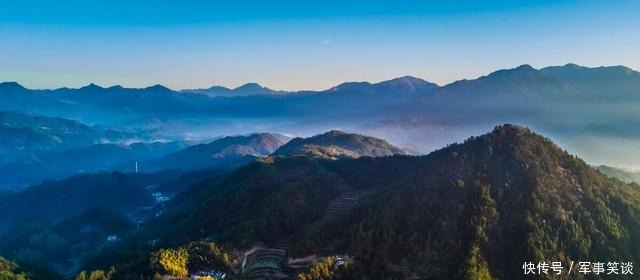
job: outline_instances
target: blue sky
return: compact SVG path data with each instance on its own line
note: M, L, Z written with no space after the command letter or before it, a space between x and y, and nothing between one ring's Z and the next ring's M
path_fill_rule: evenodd
M572 62L588 66L625 65L640 70L640 16L640 1L314 1L122 1L118 0L48 1L22 1L4 2L0 14L0 81L16 81L33 88L78 87L92 82L105 86L119 84L136 88L159 83L175 88L208 87L215 84L237 86L246 82L257 82L276 89L323 89L344 81L378 81L404 75L412 75L442 84L465 78L473 78L497 69L529 64L538 67Z

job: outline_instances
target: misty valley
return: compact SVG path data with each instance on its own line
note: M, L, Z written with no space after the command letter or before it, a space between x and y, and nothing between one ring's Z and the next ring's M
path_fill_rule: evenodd
M295 279L299 280L360 279L521 279L527 262L559 262L556 268L568 270L574 261L640 263L640 109L640 73L624 66L590 68L571 64L537 69L528 65L495 71L479 78L439 85L410 75L380 82L346 82L324 90L283 91L249 83L236 88L217 87L175 90L159 85L144 88L104 87L92 84L79 88L29 89L14 81L0 84L0 279ZM559 274L549 278L539 274L537 279L602 279L607 274ZM635 279L621 269L614 279Z

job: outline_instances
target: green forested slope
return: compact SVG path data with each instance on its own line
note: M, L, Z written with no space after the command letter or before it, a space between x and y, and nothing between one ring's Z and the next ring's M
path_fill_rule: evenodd
M566 275L570 261L609 262L636 262L640 260L640 192L638 186L607 178L578 158L567 153L548 140L519 126L504 125L485 135L473 137L461 144L455 144L422 157L400 156L329 161L303 157L268 158L251 164L227 176L204 181L190 189L198 195L182 194L173 202L171 211L147 232L147 238L160 237L160 244L174 247L204 238L211 238L228 248L244 249L259 243L288 246L290 256L349 254L355 260L339 279L523 279L523 262L563 262L565 273L552 279L596 279L603 275ZM324 214L328 206L346 190L366 190L369 194L351 208L327 219Z

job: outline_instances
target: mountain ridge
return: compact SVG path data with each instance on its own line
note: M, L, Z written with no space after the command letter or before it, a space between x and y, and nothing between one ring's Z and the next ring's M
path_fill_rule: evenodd
M200 144L188 147L163 156L159 158L152 159L142 163L141 168L146 171L153 171L165 169L175 169L190 170L210 168L216 166L222 168L237 167L245 164L259 157L267 156L284 144L282 136L269 133L257 133L255 134L223 137L205 144Z
M423 79L407 75L377 82L344 82L324 90L310 90L306 89L296 90L278 90L263 86L254 82L248 82L237 87L231 88L219 85L214 85L208 88L184 89L175 90L160 84L151 85L146 87L125 87L121 85L113 85L108 87L104 87L94 83L90 83L84 86L74 88L64 87L49 89L34 89L28 88L15 81L0 82L0 88L14 88L28 90L44 91L67 90L103 90L114 89L143 90L147 89L154 90L165 90L176 92L197 92L210 90L217 91L221 93L233 93L237 91L242 95L248 95L266 93L276 94L277 93L293 93L302 92L306 93L315 92L327 92L334 91L342 85L354 84L358 84L381 87L382 86L401 85L418 88L427 87L437 87L438 85Z
M343 84L354 83L363 83L371 85L375 85L386 84L398 81L408 82L409 79L413 83L421 83L425 82L437 86L436 84L414 76L407 75L393 78L377 82L360 82L354 81L341 83L325 90L311 90L307 89L293 90L278 90L263 86L258 83L252 82L248 82L236 87L232 88L219 85L214 85L207 88L197 88L193 89L187 88L183 89L169 89L175 92L186 91L192 91L214 89L218 88L222 90L236 90L244 88L257 88L266 89L270 91L287 93L298 92L321 92L336 88ZM511 68L497 70L487 75L498 74L506 70L538 70L545 72L559 69L586 70L598 71L603 70L614 70L625 73L629 75L636 75L640 74L638 71L624 65L618 65L596 66L593 67L580 65L575 63L567 63L563 65L555 65L545 66L537 69L528 64L524 64ZM63 87L47 89L39 89L43 90L68 89L96 88L105 89L113 88L140 89L152 88L156 87L168 89L165 85L157 84L145 87L125 87L121 85L114 85L107 87L103 87L94 83L90 83L86 85L76 88ZM5 81L0 83L0 87L13 87L32 90L36 90L24 86L16 81ZM478 78L462 78L455 81L473 80Z

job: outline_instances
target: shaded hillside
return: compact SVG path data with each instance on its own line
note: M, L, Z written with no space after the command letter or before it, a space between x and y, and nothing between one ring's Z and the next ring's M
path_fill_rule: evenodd
M259 242L274 244L287 237L295 234L308 225L322 219L328 206L341 195L344 186L355 186L363 190L371 189L395 179L395 174L399 175L414 166L416 158L409 158L400 164L389 165L395 157L375 158L367 157L361 158L360 162L366 166L354 173L348 172L353 166L353 161L327 161L304 157L273 157L256 161L226 176L210 178L194 185L186 191L176 196L167 206L167 213L145 225L140 234L114 248L108 248L87 261L85 268L90 269L115 265L122 274L138 273L147 270L148 261L145 257L153 247L146 246L148 240L156 240L164 247L173 247L193 241L213 238L228 248L247 248ZM384 170L389 177L370 176ZM366 181L372 185L358 185Z
M0 216L4 217L0 221L0 233L13 223L20 223L25 224L31 221L40 221L48 223L54 223L60 220L71 216L80 214L90 209L99 207L126 214L141 207L153 205L154 201L146 186L160 183L173 178L177 175L172 173L140 174L128 174L116 172L114 173L105 173L78 175L61 181L48 181L22 191L3 196L1 201Z
M80 147L71 148L59 151L54 151L35 154L17 159L0 167L0 186L17 187L34 184L48 179L53 180L60 179L80 173L90 173L102 171L122 171L135 172L135 163L152 158L162 156L188 146L185 142L173 142L165 143L155 142L153 143L115 144L96 144Z
M158 226L153 230L164 244L177 244L214 236L218 242L244 248L260 243L282 246L283 240L293 256L320 254L348 254L355 258L356 279L520 279L524 262L561 261L567 270L571 261L601 261L635 262L640 260L640 248L635 240L640 237L640 188L636 185L629 185L606 178L582 161L559 148L549 140L518 126L504 125L489 133L420 157L401 156L324 161L305 157L270 158L250 164L225 177L200 183L198 196L177 197L172 206L174 210L156 222L167 226L158 236ZM341 196L344 189L365 190L370 194L349 207L329 216L325 215L333 201ZM573 274L570 279L584 279L582 275ZM569 279L565 274L557 279Z
M225 177L206 180L190 190L195 193L184 193L176 197L168 207L170 212L158 222L162 225L175 224L167 229L165 239L170 242L196 240L217 233L226 242L249 245L256 240L267 238L274 241L280 236L304 223L320 217L323 208L329 201L330 197L338 195L334 189L338 182L315 161L302 157L292 159L276 159L275 163L271 164L260 161L252 163ZM253 228L258 224L260 229Z
M53 269L68 278L76 274L83 260L95 253L121 242L132 234L149 219L162 212L165 201L158 198L171 198L176 192L181 191L200 181L225 174L228 170L207 169L195 172L167 172L148 174L135 174L109 173L81 175L57 182L47 182L16 193L6 193L0 196L0 203L11 208L1 208L0 213L4 219L0 220L0 254L27 264L46 271ZM197 188L186 192L196 195ZM117 240L108 240L108 236L113 236ZM49 271L53 276L57 273ZM135 246L147 245L143 243Z
M281 137L267 133L262 133L245 136L231 136L218 139L207 144L203 144L195 145L167 155L160 158L151 160L142 164L141 170L146 172L156 170L171 169L192 170L209 168L214 167L225 168L236 167L247 163L259 157L268 155L272 153L283 144Z
M272 154L278 156L305 155L322 158L355 158L363 156L370 156L374 157L381 156L387 156L399 154L404 154L404 151L390 144L384 140L368 136L356 134L351 134L336 130L333 130L326 133L307 138L297 138L293 139Z
M53 227L53 231L59 235L76 242L88 242L102 240L106 241L106 237L109 235L123 236L126 232L134 229L134 225L127 217L120 213L110 210L99 208L95 208L81 214L67 218L58 223Z
M296 246L297 254L309 254L327 247L359 257L368 276L373 279L383 275L387 278L400 279L412 278L425 279L439 278L470 279L517 279L523 276L522 263L529 261L562 261L567 271L570 261L601 260L617 259L634 262L640 258L640 248L635 240L640 236L640 191L637 185L627 185L605 178L579 159L566 153L548 140L517 126L505 125L486 135L470 139L463 144L450 146L426 156L421 167L407 171L406 175L384 188L369 202L337 221L319 227L300 238ZM570 279L584 278L573 274Z
M113 211L102 209L92 209L84 213L64 219L56 224L44 219L38 220L26 220L13 226L2 234L0 241L0 253L22 262L39 264L43 269L54 267L63 275L75 274L80 260L101 247L125 237L135 229L134 224L124 215ZM114 236L116 240L108 241L108 236Z
M248 246L256 242L277 242L284 236L295 233L306 224L322 218L332 200L338 198L345 187L367 191L392 182L423 160L418 157L397 156L380 158L364 157L357 161L347 160L329 161L300 156L298 157L269 157L251 163L227 175L204 178L175 197L167 206L167 213L144 227L150 228L145 237L151 238L162 237L167 243L178 243L215 236L221 242L238 246ZM386 174L386 176L375 176L375 174Z

